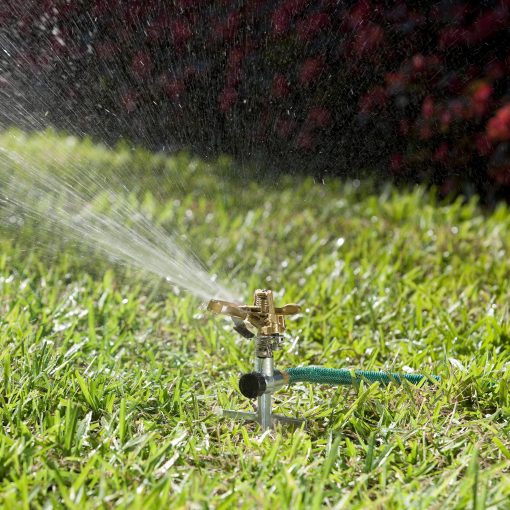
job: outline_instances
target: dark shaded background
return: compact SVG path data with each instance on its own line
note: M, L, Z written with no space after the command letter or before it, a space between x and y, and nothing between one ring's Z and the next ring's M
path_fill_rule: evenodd
M5 1L0 2L0 124L36 129L50 124L77 134L90 134L110 144L123 137L153 149L189 147L203 155L227 152L243 163L251 162L277 171L350 176L370 175L405 182L427 181L439 184L443 194L452 191L479 192L488 200L507 195L510 187L510 0L475 2L411 2L264 0L228 1L177 0Z

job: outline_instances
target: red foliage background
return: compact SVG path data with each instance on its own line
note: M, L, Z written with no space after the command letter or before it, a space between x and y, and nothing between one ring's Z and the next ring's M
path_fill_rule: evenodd
M326 174L357 175L366 171L381 177L441 183L444 191L473 187L487 196L506 192L510 184L510 0L412 2L272 0L216 1L193 0L25 0L4 2L0 10L2 56L0 72L1 124L26 124L33 128L46 121L79 133L88 132L111 142L121 136L155 147L188 145L203 153L227 151L239 158L264 159L283 169Z

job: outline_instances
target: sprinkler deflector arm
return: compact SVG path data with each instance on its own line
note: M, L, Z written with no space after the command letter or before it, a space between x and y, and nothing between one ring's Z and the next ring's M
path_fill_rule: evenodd
M248 398L255 398L267 393L273 393L284 386L302 382L335 385L352 385L359 384L363 381L370 383L378 382L383 385L395 384L400 385L404 380L412 384L418 384L425 380L434 384L441 380L438 376L427 376L415 373L409 374L402 374L380 371L337 369L309 366L292 368L283 371L275 370L272 377L268 377L258 372L252 372L241 376L239 383L241 393Z

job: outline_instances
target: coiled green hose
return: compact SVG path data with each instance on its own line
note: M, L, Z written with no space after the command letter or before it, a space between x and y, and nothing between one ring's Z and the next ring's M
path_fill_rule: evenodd
M403 379L413 384L418 384L424 379L440 382L440 377L435 375L427 376L415 373L409 374L402 374L379 371L353 370L343 369L335 369L312 366L308 367L296 367L285 370L289 377L288 384L303 382L336 385L350 385L355 383L359 383L363 380L371 382L378 382L384 385L392 383L401 384Z

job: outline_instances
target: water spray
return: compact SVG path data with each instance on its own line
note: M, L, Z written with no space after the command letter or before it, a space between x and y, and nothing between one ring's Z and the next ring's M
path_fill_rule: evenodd
M383 385L393 383L398 385L407 383L418 384L425 380L436 383L440 380L438 376L427 376L415 373L405 374L377 371L334 369L313 366L292 368L284 370L277 370L274 365L274 351L281 350L284 339L286 316L294 315L300 312L300 306L295 304L287 304L282 307L275 307L272 290L255 290L253 305L240 305L226 301L212 299L206 308L213 313L226 315L232 318L234 325L234 330L245 338L255 340L255 354L254 371L240 376L239 389L244 396L250 399L257 399L257 412L248 412L232 410L223 410L223 416L257 422L263 430L274 428L278 422L299 427L305 420L272 413L272 394L285 386L300 382L305 382L334 385L354 385L365 381L369 383L377 382Z

